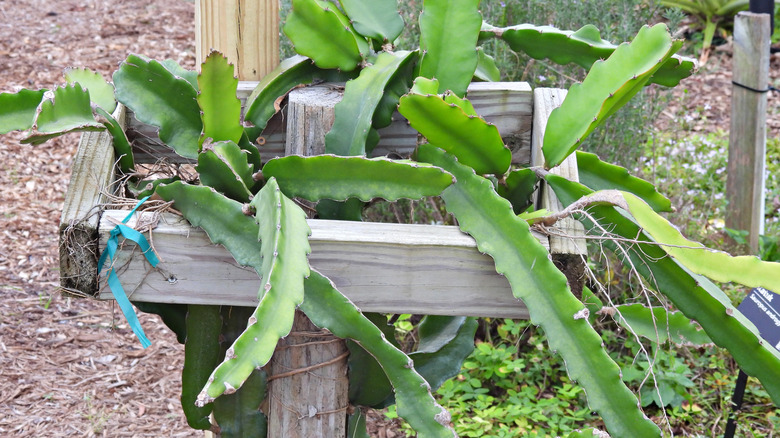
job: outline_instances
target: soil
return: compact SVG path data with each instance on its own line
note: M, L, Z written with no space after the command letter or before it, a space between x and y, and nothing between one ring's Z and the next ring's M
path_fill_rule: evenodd
M0 436L101 436L122 437L149 436L194 437L203 435L187 427L179 403L183 349L158 317L140 313L141 322L153 345L144 351L114 303L66 297L58 292L58 224L78 137L74 134L35 147L20 144L21 133L0 136L0 344ZM188 68L194 68L194 3L181 0L89 0L0 0L0 92L15 92L22 88L50 88L63 83L62 71L68 67L90 67L108 78L130 51L157 59L171 58ZM683 82L687 93L667 110L667 121L695 111L694 130L706 131L729 127L730 51L716 51L700 74ZM770 97L770 136L780 134L777 97ZM386 437L401 436L391 428L384 427L373 415L372 435ZM779 58L774 55L772 72L774 85L778 87Z

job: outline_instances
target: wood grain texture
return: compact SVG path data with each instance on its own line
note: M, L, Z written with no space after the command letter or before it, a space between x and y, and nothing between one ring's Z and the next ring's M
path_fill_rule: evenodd
M297 311L290 334L280 340L272 358L265 368L269 377L268 393L266 402L270 409L268 413L268 437L308 438L313 437L346 437L346 413L349 405L347 367L348 352L345 341L334 336L326 330L320 330L301 311Z
M759 235L763 233L764 221L764 177L766 162L766 127L767 93L758 93L735 85L732 89L732 105L728 163L727 168L727 197L726 226L730 228L749 231L749 245L753 254L758 254ZM741 12L735 17L734 31L733 81L758 90L764 90L768 87L770 31L770 15Z
M288 119L285 142L285 155L297 155L308 156L325 154L325 136L333 127L335 112L334 107L341 101L343 92L341 89L327 86L316 86L293 90L288 97L287 115Z
M333 280L337 287L363 311L390 313L404 313L528 318L527 310L521 302L513 297L506 279L496 273L492 259L478 251L474 239L460 232L455 226L393 224L316 220L308 220L312 229L310 262L313 267ZM179 215L163 214L149 238L161 260L159 268L150 268L132 242L125 242L118 254L114 265L131 300L155 302L257 306L260 281L253 270L239 266L224 247L212 243L201 229L193 227ZM100 225L101 248L105 245L111 229L126 216L127 211L106 210ZM141 212L129 221L129 225L134 226L139 218L144 222L150 220L150 213ZM100 299L112 299L111 292L101 283ZM546 246L547 238L536 233L537 238Z
M116 159L111 135L106 131L83 133L73 162L71 179L65 198L59 229L60 282L64 291L78 295L93 295L97 288L98 234L101 206L106 200L105 192L110 190L115 177L115 169ZM120 104L112 115L122 127L125 122L125 107Z
M224 54L235 67L235 73L239 80L259 80L274 69L279 63L279 45L278 0L197 0L195 10L196 62L199 66L212 50L217 50Z
M550 252L554 263L566 276L573 293L580 299L584 282L585 262L587 255L584 227L580 222L572 218L566 218L556 223L551 229L550 244ZM560 106L568 92L564 89L538 88L534 90L534 109L532 141L532 166L544 166L542 147L545 129L556 129L546 125L552 110ZM553 212L562 210L563 206L551 188L542 182L537 193L538 199L538 207ZM559 175L573 181L579 181L578 174L576 155L572 154L558 166L550 170L551 173Z
M506 83L473 83L469 86L468 97L472 102L477 112L489 122L496 124L504 140L513 152L513 163L527 165L530 161L530 143L532 119L532 105L533 97L529 84L522 82L508 82ZM128 137L133 141L136 163L154 163L160 158L165 158L172 162L188 162L160 144L156 128L141 123L130 117ZM382 139L373 151L371 156L408 156L417 145L417 133L397 111L393 116L393 124L378 131ZM289 104L286 100L282 106L283 110L271 119L262 136L260 149L264 161L284 155L286 140L286 123ZM243 103L256 85L256 82L240 82L238 94ZM293 93L306 92L311 89L322 88L334 89L334 85L320 85L296 90Z

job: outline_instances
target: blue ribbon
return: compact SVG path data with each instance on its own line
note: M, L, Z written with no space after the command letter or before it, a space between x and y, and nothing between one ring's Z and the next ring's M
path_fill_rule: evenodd
M147 240L141 233L125 225L137 210L150 197L148 196L139 201L123 221L112 230L105 249L101 255L98 264L98 272L100 272L107 257L111 259L111 267L106 274L109 288L114 296L131 328L142 344L143 348L147 348L152 344L146 336L143 330L131 303L128 298L114 270L113 265L114 257L118 248L120 235L136 243L139 247L152 267L156 267L159 261Z

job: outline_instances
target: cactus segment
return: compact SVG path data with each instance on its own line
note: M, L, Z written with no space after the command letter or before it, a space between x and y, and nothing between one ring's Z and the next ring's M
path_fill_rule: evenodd
M187 69L178 64L175 60L171 59L165 59L159 63L164 67L171 73L175 76L181 78L185 80L192 86L194 90L198 91L198 75L197 71Z
M310 156L312 157L290 156L272 159L263 167L263 174L266 178L275 177L284 194L290 197L299 197L314 201L322 199L343 200L350 198L358 198L363 201L379 198L394 201L403 198L417 199L427 196L436 196L453 182L452 175L437 167L414 162L388 159L383 157L370 159L363 157L343 157L330 155Z
M184 353L184 364L182 372L182 385L181 404L188 423L193 429L208 430L212 427L209 417L212 411L213 405L209 404L198 408L195 403L198 394L220 359L220 350L219 339L222 328L223 322L219 306L209 305L197 305L189 304L186 316L186 337Z
M473 168L479 174L494 174L501 175L507 171L511 162L511 151L506 147L496 126L488 123L484 119L470 115L458 105L447 103L440 95L421 95L414 92L400 98L399 112L408 119L412 127L427 138L428 142L444 149L456 156L460 162Z
M534 171L527 168L511 171L503 183L499 183L497 189L497 193L511 203L515 214L520 214L526 211L533 203L532 196L536 189L537 177Z
M439 84L438 80L434 79L430 79L423 77L418 77L413 80L413 84L411 88L410 93L423 95L434 95L438 94Z
M495 60L492 56L486 53L482 47L477 47L478 61L477 67L473 77L481 81L490 82L499 82L501 79L501 73L496 65Z
M459 96L463 97L478 65L478 57L475 47L478 39L482 18L478 8L479 0L452 0L450 1L425 1L419 18L420 36L420 44L422 55L419 67L419 76L438 80L441 88L437 92L449 90Z
M196 90L184 79L175 76L157 61L144 59L135 55L130 55L113 75L117 100L132 110L139 121L158 127L160 140L171 148L178 154L186 158L196 159L199 146L199 138L202 131L202 125Z
M419 148L418 159L438 165L451 172L458 181L441 194L449 212L455 215L462 230L475 238L479 250L494 258L497 272L507 277L513 293L527 305L532 323L540 325L548 337L551 349L563 357L569 376L585 389L590 407L601 415L607 427L614 436L649 437L660 437L660 429L640 411L636 396L622 382L619 368L603 348L601 338L585 318L578 318L585 306L570 293L565 276L554 266L547 251L531 234L527 223L514 214L508 201L496 194L490 181L475 175L471 169L457 162L453 156L430 145L424 145Z
M404 27L404 22L397 9L397 0L374 0L369 2L362 0L338 0L350 20L356 31L365 37L374 39L382 43L391 43L400 35Z
M445 93L443 97L445 102L451 105L455 105L459 107L469 116L477 117L479 116L476 111L471 102L464 98L461 98L454 94L450 93Z
M310 274L307 256L310 251L308 239L310 232L304 212L290 199L282 194L274 178L270 178L264 187L252 201L251 205L256 209L255 219L259 222L259 236L261 243L262 264L260 271L263 284L258 293L259 303L244 331L227 351L225 359L214 371L198 397L198 406L205 405L224 393L230 394L240 387L253 371L267 364L280 338L287 335L292 327L295 309L304 299L304 278Z
M235 393L222 395L213 402L213 411L214 417L220 428L219 438L267 437L267 418L260 409L260 405L265 397L267 389L267 376L263 370L255 370Z
M240 388L233 394L225 394L214 401L213 416L220 428L220 436L226 438L237 437L265 437L267 433L267 417L258 409L265 397L267 386L267 376L264 370L255 370ZM220 337L220 357L224 356L229 347L244 330L250 317L254 311L252 307L222 306L221 311L223 322Z
M575 63L589 70L596 61L608 58L618 46L602 39L598 30L595 26L589 24L576 31L562 30L549 26L539 26L524 24L503 28L496 27L484 23L480 35L481 40L493 37L497 37L507 42L512 50L516 52L523 52L536 59L548 59L560 65ZM648 83L656 83L660 85L671 87L677 85L683 79L693 74L697 66L696 61L690 58L674 55L665 61L651 77Z
M358 409L353 413L348 416L347 431L347 436L350 438L370 438L367 432L366 417L365 413L360 409Z
M615 306L616 312L612 317L616 322L631 332L644 337L655 343L661 344L670 341L678 345L700 346L712 342L707 333L680 312L667 311L664 307L655 307L649 308L641 304Z
M281 109L281 99L291 90L301 84L308 84L312 82L317 68L309 58L300 55L296 55L282 61L275 69L261 80L246 101L246 109L245 120L251 121L258 128L263 129L272 116Z
M413 360L415 368L426 380L431 387L432 391L436 391L444 382L458 374L464 361L474 351L474 338L478 325L477 318L467 317L435 316L428 315L424 317L418 329L420 342L417 350L409 355Z
M33 126L38 107L40 105L46 90L39 90L35 91L23 89L16 93L0 93L0 134L5 134L12 131L29 129Z
M179 181L159 186L155 192L166 201L174 201L174 207L194 226L203 228L213 243L224 245L240 265L254 267L258 272L262 263L260 252L261 246L256 238L258 234L258 227L253 217L243 214L242 204L228 198L209 187L203 186L194 186Z
M757 256L732 256L725 252L709 249L700 243L686 239L678 230L664 218L653 211L651 207L641 199L633 194L624 192L623 195L632 215L636 221L655 241L659 243L662 249L694 273L703 275L717 282L735 282L752 288L761 287L774 292L780 294L780 263L761 261ZM722 269L726 265L731 269Z
M610 435L606 433L594 428L588 428L586 429L573 431L567 434L565 438L609 438Z
M398 52L394 54L388 53L379 53L373 65L364 68L356 79L347 82L342 100L335 107L335 115L333 127L325 137L325 152L345 156L366 154L366 142L368 137L375 111L381 100L388 82L409 60L413 59L414 52Z
M338 9L335 4L317 0L293 0L291 10L282 31L290 38L297 53L311 58L318 67L325 69L337 68L344 71L354 70L365 57L369 50L367 41L355 31L347 18Z
M383 409L394 402L393 388L382 367L372 355L357 343L351 340L345 340L350 353L348 360L349 374L349 400L351 404L358 406L366 406L378 409ZM389 324L386 315L375 313L364 313L364 316L372 322L392 345L401 349L395 337L395 327Z
M204 144L202 152L198 156L198 163L196 167L200 177L201 183L213 188L231 198L240 202L248 202L252 194L250 190L255 183L252 177L253 168L248 162L249 154L231 141L224 141L211 144Z
M203 130L198 142L201 147L207 138L214 142L227 141L238 143L243 135L244 130L241 124L241 103L236 94L238 83L238 79L234 77L234 66L228 62L227 58L218 52L212 51L201 66L201 72L198 76L199 91L197 95L197 102L200 107Z
M545 167L549 169L558 165L579 146L586 137L608 117L620 108L641 89L655 71L681 47L681 42L673 42L665 25L659 24L652 27L644 26L630 44L625 43L618 47L606 61L595 62L582 83L572 85L561 106L552 111L547 124L549 128L545 131L542 150L545 158Z
M105 111L100 107L96 107L95 112L103 118L103 124L112 136L114 149L120 171L126 174L133 172L135 164L132 146L129 141L123 128L114 117Z
M85 68L74 68L65 70L65 77L68 84L72 84L79 83L83 88L88 90L90 95L90 99L93 103L107 112L112 113L116 108L117 103L114 94L114 88L98 73Z
M70 132L99 131L105 129L104 125L96 121L91 108L88 90L84 89L78 84L55 88L50 99L44 98L37 110L37 115L32 127L32 133L21 142L23 143L40 144L50 139Z
M412 58L406 62L398 69L393 77L388 81L380 100L376 107L372 121L373 128L378 129L384 128L391 125L393 116L396 113L400 97L408 93L412 84L414 77L414 69L419 58L419 51L413 51ZM370 154L370 149L367 144L366 152Z
M376 325L364 316L354 304L341 294L329 280L318 272L312 269L311 274L305 281L305 298L300 308L316 326L330 330L335 336L353 340L375 357L384 370L394 388L398 414L405 419L421 437L455 437L455 433L448 427L450 418L449 413L434 400L427 382L416 371L410 358L388 341Z
M616 189L632 193L640 197L656 211L661 212L667 212L672 210L671 201L656 190L652 184L640 178L630 175L627 169L600 160L596 154L580 151L576 151L577 165L580 182L594 190Z
M780 405L780 352L764 342L753 324L731 304L730 299L708 279L692 272L675 259L671 257L657 244L635 243L628 247L624 246L633 265L652 287L670 299L675 306L689 318L699 323L715 344L728 350L745 373L759 379L775 403ZM612 206L591 205L588 211L601 227L623 237L641 242L650 242L650 238L636 223ZM594 192L584 186L556 175L547 174L546 179L564 205L568 205ZM607 239L602 243L626 261L623 251L618 251L616 243ZM588 219L581 219L587 229L593 229L594 224Z
M184 344L186 340L186 317L188 306L187 304L171 303L134 302L133 302L133 305L139 310L145 313L151 313L160 316L163 322L176 336L177 342Z

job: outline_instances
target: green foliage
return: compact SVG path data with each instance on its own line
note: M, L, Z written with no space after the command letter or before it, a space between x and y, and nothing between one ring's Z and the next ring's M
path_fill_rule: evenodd
M445 407L452 413L454 426L459 436L472 437L558 436L566 434L583 424L593 422L595 418L587 407L583 390L568 379L564 372L565 366L560 357L549 350L546 345L546 338L540 330L527 321L516 321L507 319L486 325L491 338L479 343L477 347L465 361L460 376L444 383L437 393Z
M373 65L363 69L357 78L348 82L345 88L343 99L335 106L336 117L332 130L325 136L326 152L338 155L365 155L367 147L366 143L370 132L374 114L384 95L384 91L388 83L405 64L417 56L414 52L399 52L394 54L382 53L377 56Z
M114 89L112 85L105 81L100 74L84 68L78 68L76 69L66 69L65 76L68 84L73 84L78 83L83 88L89 90L90 94L90 100L96 105L100 107L110 114L116 109L116 101L114 95Z
M457 163L452 156L428 144L420 148L418 158L440 166L452 173L458 181L441 194L448 208L458 219L460 228L474 237L480 250L494 258L497 272L507 277L514 295L527 305L532 322L541 325L550 338L550 348L560 354L567 362L569 376L587 390L590 407L601 415L612 433L622 436L656 436L659 429L636 408L636 397L621 383L617 366L601 347L601 339L593 330L583 312L583 305L569 291L566 279L547 256L547 252L530 233L526 222L515 216L508 202L493 192L491 183L474 174L472 169ZM514 236L508 240L502 236Z
M197 160L199 186L178 181L150 185L196 226L202 226L214 244L223 244L241 264L255 269L261 277L258 308L241 310L194 307L183 331L187 334L183 399L188 419L197 428L212 428L207 416L212 411L223 436L265 435L265 418L257 408L265 395L266 377L259 369L267 363L280 337L288 334L297 307L317 325L351 341L352 403L385 406L395 402L397 411L420 436L453 436L448 412L433 399L431 387L449 396L456 412L469 412L454 421L463 436L510 436L516 433L584 435L574 427L586 421L602 421L614 436L659 436L659 428L645 415L623 380L640 384L639 393L644 404L683 406L680 398L691 385L688 364L658 350L637 346L630 364L605 349L592 324L603 307L598 296L584 294L585 305L571 294L567 280L531 232L529 222L548 224L560 218L553 213L530 210L529 198L538 180L534 169L510 170L511 153L495 127L483 121L463 94L473 77L496 78L494 59L476 48L481 21L477 0L425 1L420 19L420 50L398 51L392 43L400 31L394 1L383 0L370 7L355 1L294 0L284 29L302 56L287 61L261 83L250 98L246 119L255 127L243 126L231 66L217 53L209 57L198 76L170 61L158 62L131 55L114 76L117 99L135 112L137 118L160 129L160 139L182 156ZM384 315L363 315L329 280L308 266L308 227L304 213L290 197L297 196L316 202L320 217L360 220L363 199L439 196L480 250L494 258L496 271L507 277L513 294L527 304L533 324L540 324L549 338L549 350L539 341L519 342L531 328L506 322L495 329L499 337L516 339L515 346L481 342L456 380L445 381L472 350L477 323L471 318L426 316L415 330L410 319L401 322L420 337L408 354L397 347ZM641 239L631 250L609 242L650 284L673 301L687 317L697 320L715 342L729 349L743 368L763 381L766 395L779 399L778 355L761 344L756 332L720 290L695 271L723 280L754 281L744 274L715 272L708 264L728 264L755 270L747 275L771 289L779 281L772 265L697 250L636 196L618 192L618 202L602 197L594 207L581 198L595 189L624 189L649 200L657 210L668 209L668 201L644 182L583 153L585 187L548 173L546 179L567 203L593 209L579 218L628 239ZM630 45L613 46L590 25L575 32L527 26L508 26L504 19L498 28L485 24L483 36L498 37L535 58L577 63L592 69L581 86L574 86L560 109L553 112L544 147L547 168L556 166L647 83L674 84L691 73L692 62L672 56L679 47L663 26L642 29ZM322 78L350 78L326 142L328 152L354 156L288 157L261 164L259 151L252 144L291 88ZM33 105L36 94L0 95L14 107L0 116L14 127L37 127L37 141L75 129L110 129L118 152L130 148L104 108L94 110L109 122L95 121L88 92L74 86L54 90L51 99ZM378 129L388 125L395 107L426 140L414 158L420 162L362 157L378 142ZM668 336L701 336L680 313L630 306L618 322L644 328L636 334L657 334L661 318L669 322ZM97 90L95 99L110 107L109 89L93 75L74 73ZM351 419L351 434L364 434L365 424L360 415ZM604 200L630 211L643 230ZM544 352L539 360L520 355L523 349ZM323 197L348 201L333 204ZM181 308L167 308L174 317ZM121 166L132 169L132 158ZM640 383L652 376L652 386ZM591 409L602 417L592 420ZM661 245L648 243L652 235Z
M181 404L188 423L193 429L207 430L211 428L211 423L209 417L213 409L213 403L200 407L195 405L197 397L220 358L220 343L219 338L223 323L222 317L219 306L189 304L186 318L186 334L184 366L182 372L182 385Z
M4 134L16 130L26 130L32 127L36 116L37 109L46 91L47 90L40 90L36 91L23 89L16 93L0 93L0 134Z
M365 2L360 0L338 0L350 20L356 31L365 36L376 40L382 43L391 43L398 37L403 30L404 26L404 22L397 10L397 0L377 0L369 2Z
M671 211L671 201L656 190L652 184L640 178L632 176L625 168L601 161L596 155L581 151L577 151L577 165L580 182L595 190L617 189L629 192L638 196L650 205L656 211Z
M89 92L76 84L71 86L57 87L53 92L51 99L47 99L45 95L38 109L38 113L32 128L33 132L22 143L40 144L50 139L69 132L98 131L106 128L102 124L96 121L93 115L90 103Z
M726 295L709 280L688 270L674 258L668 257L663 248L651 243L637 243L634 247L617 250L620 258L629 263L656 289L670 299L679 310L702 326L715 344L729 350L739 365L747 374L759 378L774 401L780 400L780 353L762 341L755 327L735 308ZM612 233L642 242L651 242L650 238L629 218L622 214L613 207L592 205L589 210L591 215L583 221L589 229L605 230L610 229ZM547 180L563 203L567 205L593 192L586 187L554 175L547 175ZM618 247L613 241L605 240L604 245L614 250Z
M640 304L615 306L616 313L614 317L617 323L636 335L644 337L659 344L670 341L676 344L695 345L700 345L711 343L710 339L700 327L678 312L669 312L661 307L648 308Z
M292 0L292 9L286 20L284 27L284 32L291 40L297 53L311 58L319 68L337 68L344 71L351 71L363 60L368 51L368 45L365 39L355 31L347 18L336 7L333 3L316 0Z
M596 62L610 57L618 47L602 39L598 28L590 24L584 26L575 32L571 31L563 31L551 26L535 26L527 24L523 24L505 28L499 28L488 25L483 25L481 37L486 38L493 36L503 39L516 52L523 52L535 59L543 59L548 58L555 63L564 65L574 63L589 70ZM674 86L678 84L681 78L692 74L696 63L690 59L677 56L672 56L660 61L661 65L650 76L649 83L655 83L667 86Z
M661 24L651 27L644 27L630 44L621 45L607 60L595 63L584 81L571 87L562 105L551 113L548 124L557 128L545 130L543 149L546 169L557 166L582 143L585 138L601 123L621 107L644 86L649 79L681 46L681 42L673 42L666 27Z
M220 142L204 144L201 151L198 155L198 163L196 167L202 183L209 186L231 198L240 202L248 202L252 195L250 190L253 186L252 167L248 162L248 154L232 141L220 141Z
M704 52L708 51L712 43L713 38L718 28L724 25L725 21L729 20L740 11L748 9L750 1L746 0L660 0L660 4L667 7L678 8L698 18L703 29L703 45L702 49Z
M304 213L294 202L282 194L273 177L250 203L256 211L255 218L259 225L258 235L261 245L262 265L253 267L260 273L263 283L258 293L259 305L248 321L247 327L226 352L225 360L215 368L205 388L198 397L198 404L202 406L224 393L230 394L240 387L253 371L265 365L270 359L279 338L287 335L291 328L296 307L303 301L303 279L309 275L307 255L310 251L308 236L310 232Z
M345 297L341 294L327 278L312 269L310 276L306 279L306 297L300 307L318 327L326 327L336 336L354 340L374 356L381 365L394 388L398 413L423 437L454 437L454 432L448 427L450 416L432 397L428 383L417 372L408 356L399 350L387 340L379 329L369 320Z
M439 94L448 90L458 96L464 96L469 83L470 83L478 64L478 56L475 48L483 16L478 11L479 0L428 0L423 2L423 9L420 15L420 48L422 52L419 75L420 76L439 80Z
M392 160L384 158L369 159L362 157L342 157L330 155L322 155L313 157L289 156L270 160L263 168L264 177L277 179L282 190L290 197L300 197L314 201L322 199L343 200L355 198L365 201L378 197L391 201L401 198L419 198L437 195L453 182L452 175L436 167L410 161Z
M233 74L234 68L223 55L217 52L211 52L202 65L201 72L198 76L198 87L200 91L197 95L197 102L202 114L203 131L199 139L200 148L209 139L213 142L228 141L236 143L240 141L244 130L240 123L241 113L241 103L236 96L238 81Z
M260 272L258 268L262 263L260 253L260 244L255 238L257 234L257 225L252 217L246 216L243 212L242 204L232 200L206 186L195 186L178 181L172 183L159 186L155 192L166 201L174 201L174 206L193 226L200 227L206 232L213 243L224 245L240 265L254 267Z
M511 160L511 151L505 146L495 125L489 124L482 119L469 114L456 104L447 102L441 95L415 94L413 88L413 92L401 98L398 111L411 122L409 123L432 144L445 150L456 156L460 162L473 168L479 174L503 174L509 167Z
M626 365L621 368L622 377L625 382L634 384L640 388L640 401L643 407L647 407L652 403L659 407L670 406L680 407L684 401L691 402L690 390L696 386L691 379L695 376L688 365L673 352L668 352L657 346L652 353L652 363L643 355L636 353L640 358L632 363Z
M113 75L117 99L134 112L137 120L158 127L160 139L183 157L196 159L199 147L199 138L203 127L197 100L197 92L188 81L174 75L159 62L142 58L131 54Z

